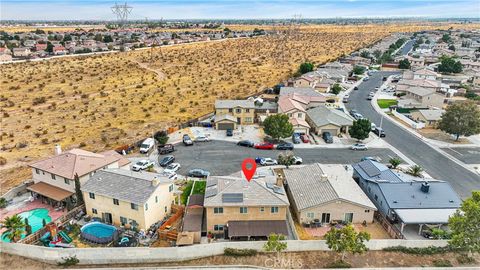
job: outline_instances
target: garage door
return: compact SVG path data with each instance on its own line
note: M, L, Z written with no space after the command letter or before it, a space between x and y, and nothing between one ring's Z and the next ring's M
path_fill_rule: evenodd
M232 123L218 123L217 125L217 129L220 130L234 129L234 125L236 124Z
M337 136L338 135L337 133L337 129L322 129L321 132L322 135L324 131L325 132L331 132L329 133L333 136Z
M294 133L305 134L307 134L308 133L308 129L304 127L294 127Z

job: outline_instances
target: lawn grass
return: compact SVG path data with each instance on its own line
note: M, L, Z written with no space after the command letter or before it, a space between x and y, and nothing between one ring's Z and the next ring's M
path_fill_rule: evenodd
M192 194L203 194L205 193L206 185L206 181L196 181L194 186Z
M194 181L188 181L183 190L183 193L181 195L181 201L182 205L186 205L187 201L192 189Z
M387 99L380 99L378 100L377 101L377 102L380 108L385 109L391 107L389 106L397 105L398 101L397 100Z

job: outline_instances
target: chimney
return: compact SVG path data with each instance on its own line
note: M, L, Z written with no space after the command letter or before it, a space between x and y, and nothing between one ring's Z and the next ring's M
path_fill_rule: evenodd
M327 174L321 174L320 176L320 180L323 181L327 181L328 179L328 178Z
M280 187L284 186L283 185L283 178L281 174L278 174L276 178L276 184L274 184Z
M425 193L428 193L429 191L429 189L430 187L428 182L423 182L421 186L421 191Z
M151 182L152 186L158 186L159 184L159 180L155 177L154 177Z
M60 155L62 152L61 146L59 144L55 144L54 150L54 154L56 155Z

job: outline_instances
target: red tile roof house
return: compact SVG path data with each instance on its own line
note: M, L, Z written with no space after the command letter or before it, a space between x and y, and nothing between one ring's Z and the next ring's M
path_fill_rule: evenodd
M35 46L35 50L38 51L46 50L47 48L47 44L43 44L37 43Z
M53 54L56 55L64 55L68 53L68 52L65 47L61 46L55 46L53 49Z
M32 171L33 185L26 187L35 196L41 197L42 201L52 205L60 205L65 206L67 200L72 198L75 193L75 175L79 176L80 185L84 184L98 170L106 168L112 168L129 169L130 161L113 150L100 153L95 153L79 149L73 149L62 153L58 144L55 148L56 155L30 164Z

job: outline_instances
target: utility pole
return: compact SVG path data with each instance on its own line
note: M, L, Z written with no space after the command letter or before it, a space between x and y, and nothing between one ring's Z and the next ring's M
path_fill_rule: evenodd
M128 14L129 16L131 12L133 8L133 7L127 5L127 2L123 3L125 4L121 4L115 3L115 5L111 7L112 12L116 15L119 26L122 27L124 26L128 19Z

